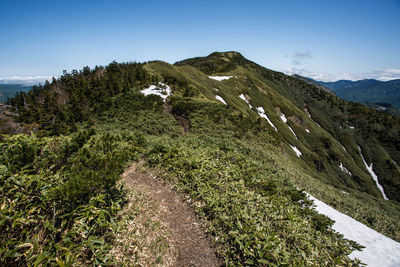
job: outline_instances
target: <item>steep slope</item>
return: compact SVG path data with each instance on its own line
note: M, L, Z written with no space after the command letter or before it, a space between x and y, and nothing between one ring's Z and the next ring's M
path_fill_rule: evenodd
M115 187L116 172L130 160L144 159L149 170L171 184L188 198L212 235L220 256L229 264L242 265L306 265L311 262L316 265L351 264L348 254L359 247L331 230L332 221L314 211L302 188L319 199L393 239L400 240L400 206L395 200L398 196L399 168L391 160L399 161L399 120L357 104L346 102L303 81L262 67L246 59L237 52L226 52L182 61L173 65L159 61L144 63L112 63L106 67L86 68L63 76L28 93L20 93L8 103L20 114L16 119L25 126L38 125L36 136L23 136L18 140L8 136L1 143L0 165L4 165L3 171L19 184L18 177L32 178L23 173L28 170L38 176L48 174L54 184L61 177L54 195L45 195L43 202L48 206L55 205L59 208L67 200L80 200L76 205L97 204L102 202L90 200L102 196L111 208L118 191ZM92 250L83 236L78 241L83 247L72 247L63 234L73 230L60 219L53 221L53 212L48 212L44 220L55 227L63 227L59 246L45 239L50 261L56 257L66 257L61 247L69 247L72 254L84 249L88 252L80 256L80 260L106 261L107 257ZM5 233L15 238L4 245L17 250L26 238L0 224ZM371 175L372 171L377 175L379 183L390 200L384 200L382 193ZM93 136L82 138L76 133L88 128ZM20 252L19 260L34 261L37 250L29 250L35 257L26 258ZM26 226L24 233L33 235L39 233L40 227L32 231ZM45 236L53 236L52 227L43 231ZM23 158L24 151L31 151L32 159ZM68 207L77 214L75 202L71 202ZM26 163L14 166L20 157ZM56 216L68 218L61 210ZM57 135L68 135L57 141ZM385 170L385 163L393 167Z
M293 77L300 79L318 88L319 89L331 94L336 95L334 91L330 88L321 84L310 78L305 77L295 74L294 73Z
M223 89L219 90L230 95L235 94L231 89L236 87L236 95L241 94L247 95L255 107L262 106L274 124L278 125L281 135L287 143L298 147L302 153L302 158L307 168L318 171L318 175L327 182L337 186L339 185L356 189L363 192L367 192L377 197L382 196L363 163L358 146L362 149L364 157L369 165L373 162L374 170L390 199L400 200L400 175L398 167L394 162L398 162L400 155L399 150L400 146L399 137L400 123L399 119L368 109L361 105L344 101L333 95L327 93L299 79L269 70L245 59L240 54L233 52L214 53L207 57L191 59L175 63L177 66L191 65L209 74L216 75L221 69L220 62L225 62L222 69L230 71L218 74L223 75L231 75L236 77L223 83L229 87L228 92ZM228 104L235 106L238 99L234 99L229 103L230 98L226 96ZM286 115L289 119L285 124L278 118ZM344 166L348 172L344 171L340 166Z

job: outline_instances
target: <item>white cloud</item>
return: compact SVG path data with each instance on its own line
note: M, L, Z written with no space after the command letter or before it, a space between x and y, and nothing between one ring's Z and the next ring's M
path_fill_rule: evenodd
M13 84L32 85L42 83L43 83L47 80L51 81L53 77L57 78L56 76L42 75L38 75L36 76L12 76L0 77L0 83L3 84Z
M353 81L365 79L374 79L378 80L385 81L396 79L400 79L400 69L393 69L375 70L370 72L360 73L348 73L330 74L315 72L302 68L291 67L284 70L283 72L289 75L297 74L302 76L311 78L315 80L323 81L328 82L340 80L351 80Z

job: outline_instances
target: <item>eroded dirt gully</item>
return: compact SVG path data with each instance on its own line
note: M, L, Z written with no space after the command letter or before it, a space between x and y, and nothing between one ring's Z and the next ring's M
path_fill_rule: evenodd
M139 191L145 194L159 204L159 217L166 226L169 233L168 241L173 245L176 251L176 259L173 266L194 266L203 267L224 266L224 261L216 256L216 250L212 245L210 238L202 227L200 222L193 210L188 203L184 201L178 193L174 191L172 187L151 174L144 172L138 163L134 163L126 170L122 176L127 188Z

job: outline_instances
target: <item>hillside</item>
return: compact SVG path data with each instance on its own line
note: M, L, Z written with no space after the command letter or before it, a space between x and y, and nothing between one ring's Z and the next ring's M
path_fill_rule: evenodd
M341 80L334 82L326 82L316 81L317 83L327 87L335 91L335 92L339 97L350 101L362 103L368 102L373 103L388 103L393 105L398 109L400 109L400 79L387 81L385 82L372 79L366 79L357 81Z
M318 88L319 89L331 94L336 95L334 91L330 88L329 88L310 78L305 77L295 74L294 73L293 77L300 79Z
M24 92L28 91L32 89L32 86L28 86L17 84L0 84L0 103L4 103L6 102L8 98L14 97L16 93L23 91Z
M133 201L130 221L139 221L141 203L147 203L145 198L132 191L134 197L127 200L127 193L118 184L119 176L130 162L144 161L143 171L158 177L172 186L188 200L209 233L219 256L228 265L358 265L358 261L348 257L351 252L361 247L332 230L333 221L314 210L306 192L394 240L400 241L400 169L396 162L400 162L400 119L354 103L350 103L303 80L270 70L246 59L237 52L215 52L208 56L183 60L172 65L161 61L142 63L112 63L105 67L86 68L68 73L27 93L19 93L8 102L8 113L19 113L7 118L19 127L32 130L30 135L10 135L3 127L0 145L1 196L3 200L0 227L1 233L0 264L75 262L100 265L120 262L109 254L116 242L115 228L127 227L118 223L126 220L122 212L127 202ZM161 264L166 251L158 251ZM131 265L138 264L133 258Z

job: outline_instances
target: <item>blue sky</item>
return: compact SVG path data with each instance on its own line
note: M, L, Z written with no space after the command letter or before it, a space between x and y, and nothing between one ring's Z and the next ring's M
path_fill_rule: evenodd
M0 77L11 79L33 79L37 76L60 75L64 69L68 71L86 66L105 65L112 61L144 61L158 59L172 63L178 60L196 56L204 56L214 51L238 50L247 58L266 67L291 74L296 73L324 80L374 78L386 80L400 77L400 0L360 1L355 0L339 1L286 0L278 1L156 1L152 0L132 1L73 0L67 1L36 1L0 0Z

